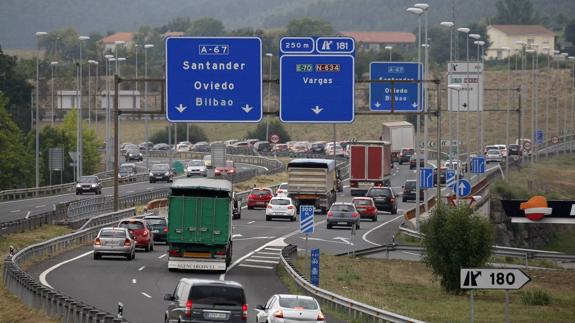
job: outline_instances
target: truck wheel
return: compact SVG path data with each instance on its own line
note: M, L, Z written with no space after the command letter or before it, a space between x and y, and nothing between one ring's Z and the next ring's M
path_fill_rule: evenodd
M168 268L169 272L176 272L177 271L176 268Z

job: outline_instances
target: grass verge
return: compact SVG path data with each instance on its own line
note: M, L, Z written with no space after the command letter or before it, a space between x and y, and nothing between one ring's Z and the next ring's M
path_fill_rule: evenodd
M282 172L274 174L258 176L234 185L234 189L236 192L240 192L248 190L254 187L254 185L257 187L266 187L284 182L287 182L288 178L287 176L287 172Z
M23 304L20 299L8 291L4 286L3 281L0 281L0 322L20 322L24 323L33 322L58 322L58 320L49 318L43 313L35 309L32 309ZM0 236L0 247L3 257L6 256L10 246L14 246L17 251L29 245L37 243L59 236L69 233L73 230L66 227L51 225L45 225L38 229L4 236ZM3 263L0 263L0 269L3 273Z
M378 259L339 257L322 254L320 266L320 287L341 295L370 305L417 319L432 322L461 322L469 320L469 297L444 293L438 281L434 279L430 270L422 263L396 260L388 261ZM523 322L570 322L575 316L575 294L571 291L575 290L575 271L547 271L527 270L526 272L533 280L521 290L510 292L510 316L512 321ZM475 296L475 320L482 322L504 322L504 291L478 291ZM549 305L524 305L522 299L528 293L533 293L537 289L549 296ZM294 263L305 274L303 258L298 258Z

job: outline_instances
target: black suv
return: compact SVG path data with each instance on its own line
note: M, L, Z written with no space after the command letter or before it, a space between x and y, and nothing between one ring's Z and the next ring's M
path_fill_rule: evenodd
M416 162L417 164L416 160L419 159L420 167L425 167L424 157L417 158L417 156L416 155L412 155L410 158L409 163L411 171L412 169L416 169L417 165Z
M165 217L154 215L144 216L144 220L148 225L153 234L153 238L154 242L167 242L168 225L167 218Z
M399 155L398 160L399 158L399 164L402 165L403 163L407 163L410 162L411 156L414 154L415 150L414 148L402 148Z
M374 200L376 208L381 211L386 211L392 214L397 214L397 201L396 196L391 187L372 187L366 192L366 197L370 197Z
M92 192L98 195L102 193L102 185L99 178L96 176L83 176L78 179L76 186L76 195L80 195L84 193L91 192Z
M416 200L416 180L407 180L404 185L403 187L402 202L406 202L409 200ZM420 201L424 201L424 196L423 191L424 190L420 189Z
M509 144L507 150L507 155L510 156L520 156L521 154L521 150L519 145L517 144Z
M241 284L231 281L211 280L201 279L181 278L173 293L164 295L164 300L170 302L165 312L164 318L164 322L229 322L244 323L247 321L248 311L244 289Z
M153 164L149 174L149 183L153 183L157 181L165 181L169 183L173 181L174 174L172 169L170 168L168 164L155 164L154 166Z
M125 154L125 158L126 162L135 161L143 161L143 155L140 151L140 150L135 148L131 148L127 150Z

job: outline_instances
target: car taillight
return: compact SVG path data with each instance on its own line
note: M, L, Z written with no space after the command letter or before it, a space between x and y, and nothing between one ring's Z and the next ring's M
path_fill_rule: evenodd
M124 246L130 246L131 244L131 243L130 239L126 238L124 242Z
M376 212L376 208L374 206L370 206L368 209L368 210L370 213L375 212Z
M164 227L163 230L164 233L167 233L168 232L168 228L166 227Z
M228 171L228 173L232 174L236 171L232 169Z
M148 234L148 230L144 230L143 235L143 236L147 236Z
M180 255L180 251L177 249L170 249L169 251L169 255L172 256L179 257Z
M272 209L273 208L271 204L268 204L267 207L268 209Z
M279 318L283 318L283 310L279 309L274 313L274 317Z
M356 182L350 182L350 187L357 188L358 187L358 183Z
M290 205L286 208L290 210L295 208L294 207L293 205L292 205Z
M325 321L325 318L322 312L320 311L318 314L317 319L315 320L320 321Z
M353 216L354 218L359 216L359 213L355 212L353 212L352 214L352 218Z
M96 238L94 244L97 245L101 245L100 238Z
M331 211L330 210L327 214L327 217L332 217L333 216L333 212Z
M247 320L248 312L248 306L247 304L243 304L242 307L242 315L241 319L243 320Z
M191 313L192 303L193 305L192 300L188 300L186 303L185 315L187 318L191 318Z
M395 198L390 198L390 203L394 203L395 202Z

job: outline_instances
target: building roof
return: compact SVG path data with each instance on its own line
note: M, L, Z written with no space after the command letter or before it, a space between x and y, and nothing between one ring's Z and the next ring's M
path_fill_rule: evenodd
M169 31L161 35L166 38L169 37L177 37L184 36L185 33L180 31Z
M499 30L504 33L508 35L520 36L521 35L543 35L554 36L554 32L540 25L490 25L489 27Z
M119 41L130 42L133 40L134 34L133 32L117 32L113 34L103 38L101 41L106 44L112 44L116 41Z
M387 32L365 31L343 31L339 34L346 36L354 38L356 42L371 43L415 43L417 37L413 34L408 32Z

